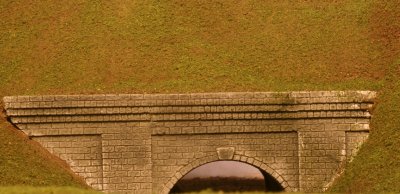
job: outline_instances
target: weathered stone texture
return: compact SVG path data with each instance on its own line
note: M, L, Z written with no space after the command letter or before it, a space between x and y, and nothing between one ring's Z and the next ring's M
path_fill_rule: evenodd
M367 139L369 130L370 112L375 96L374 92L362 91L332 92L328 90L314 92L281 92L183 94L84 95L46 96L27 96L5 97L4 102L7 114L11 122L51 152L67 162L73 171L83 177L89 185L99 190L111 192L146 193L167 193L180 178L193 169L203 164L219 160L233 160L250 164L271 175L288 191L318 192L326 189L347 161L351 160L362 143Z
M50 152L63 160L67 161L73 171L79 175L84 178L88 185L96 189L101 190L103 189L103 167L101 138L97 135L92 135L90 136L52 136L34 137L33 139L37 141L45 148Z

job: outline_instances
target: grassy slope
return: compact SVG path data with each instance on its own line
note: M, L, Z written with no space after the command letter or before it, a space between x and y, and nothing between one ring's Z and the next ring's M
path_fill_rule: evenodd
M41 148L39 144L29 139L21 132L17 131L1 117L0 122L0 186L21 185L48 186L48 185L63 186L70 186L88 188L84 182L84 181L74 175L69 169L65 163ZM0 194L2 192L0 187Z
M0 12L2 20L1 37L2 50L0 54L2 61L1 77L6 82L0 91L5 94L103 93L118 92L153 92L254 91L314 89L344 89L349 88L376 89L383 72L380 49L369 40L366 34L369 30L368 21L369 1L338 1L334 3L278 1L271 2L247 1L200 1L183 3L179 0L171 1L151 1L141 2L117 0L104 2L98 1L72 1L62 0L57 2L26 0L22 1L2 3Z
M400 2L392 1L382 4L377 4L374 13L380 15L381 17L372 18L371 24L373 28L371 29L373 40L382 47L382 54L381 58L389 58L393 60L392 62L387 64L389 68L384 78L385 82L384 86L380 91L380 98L377 106L374 112L374 117L372 120L372 126L373 130L368 141L364 145L355 159L347 168L345 175L344 174L332 190L333 191L360 192L386 192L391 191L400 192L400 187L399 183L400 177L400 116Z
M12 1L0 0L0 95L99 93L151 93L245 91L324 90L379 90L381 95L374 117L371 138L334 188L335 191L364 191L389 190L400 191L400 185L389 184L399 180L400 168L398 161L400 125L398 107L400 89L398 75L400 59L399 48L400 3L396 0L381 1L375 0L344 0L324 2L314 0L308 1L268 1L244 0L182 1L178 0L162 1L140 1L118 0L108 1L58 0L38 1L30 0Z
M0 193L5 194L100 194L102 193L98 192L92 190L88 190L80 189L72 187L36 187L18 186L14 186L12 187L0 187Z

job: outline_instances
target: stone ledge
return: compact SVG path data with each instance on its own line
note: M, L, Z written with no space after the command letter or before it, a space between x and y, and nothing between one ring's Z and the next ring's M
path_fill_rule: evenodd
M294 92L238 92L216 93L204 93L182 94L118 94L96 95L60 95L38 96L8 96L3 98L4 103L19 102L48 102L71 101L108 101L153 100L180 100L213 99L266 99L292 99L311 98L309 99L318 98L345 98L364 101L373 101L376 97L376 92L370 91L298 91Z
M250 113L270 113L289 112L312 111L327 111L366 110L370 109L374 105L367 103L327 103L323 104L305 104L283 105L209 105L175 106L136 107L125 106L101 107L76 107L54 108L45 105L35 108L7 108L7 115L12 116L32 116L41 115L45 116L68 115L101 115L124 114L144 114L148 113L157 114L178 114L201 113L239 113L243 112Z
M284 120L305 119L362 118L369 119L372 115L368 112L372 107L376 93L369 91L315 91L311 92L266 92L218 93L182 94L134 94L112 95L69 95L47 96L26 96L4 97L7 116L16 124L61 123L88 123L99 122L103 123L114 122L156 122L179 121L205 121L228 120L274 120L279 119Z
M143 122L182 121L204 121L227 120L269 120L304 119L309 119L354 118L371 118L370 112L364 111L304 111L302 112L297 112L255 113L241 112L243 113L210 113L188 114L125 114L103 115L94 114L90 115L71 115L67 116L61 115L49 116L45 115L25 116L11 116L11 121L15 124L51 123L73 123L96 122Z

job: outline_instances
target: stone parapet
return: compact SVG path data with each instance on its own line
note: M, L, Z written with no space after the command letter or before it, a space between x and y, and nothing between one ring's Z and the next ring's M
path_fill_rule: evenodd
M60 96L27 96L5 97L4 101L7 112L13 123L17 124L91 122L133 122L156 121L182 121L215 120L261 120L327 118L367 118L371 116L368 110L370 109L375 96L374 92L362 91L364 92L288 92L274 93L270 92L262 93L238 93L182 94L126 95L82 95Z

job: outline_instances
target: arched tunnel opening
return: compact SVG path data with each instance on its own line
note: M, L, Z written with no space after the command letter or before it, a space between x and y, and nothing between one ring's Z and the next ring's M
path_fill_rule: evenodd
M233 192L277 192L284 191L284 189L278 181L272 176L263 170L243 162L233 161L217 161L202 165L192 170L180 179L171 190L170 193L180 193L197 192L209 189L214 191Z

